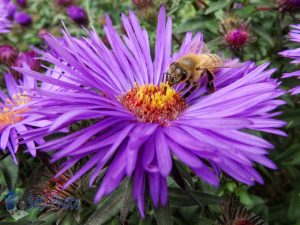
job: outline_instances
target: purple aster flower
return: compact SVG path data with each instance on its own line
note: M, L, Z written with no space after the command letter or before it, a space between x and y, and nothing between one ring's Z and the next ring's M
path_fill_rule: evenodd
M40 132L33 130L23 135L24 138L41 137L79 121L93 119L93 124L68 135L48 142L38 147L39 151L53 151L53 162L62 159L66 160L57 176L61 174L80 160L88 156L90 160L65 184L65 188L94 168L89 181L91 186L99 175L103 168L107 166L106 174L95 196L95 202L100 201L102 197L112 192L126 176L132 177L134 197L142 216L144 216L144 196L147 183L154 206L165 205L167 201L167 179L173 167L173 160L180 160L190 167L193 172L205 181L213 185L218 185L219 172L223 171L235 179L249 185L254 185L256 181L263 184L263 179L252 166L255 162L270 168L277 167L267 158L268 150L274 146L262 138L246 132L249 130L261 131L282 135L286 134L278 129L284 126L285 122L272 118L279 114L273 110L285 102L275 99L284 93L278 87L279 83L274 79L270 78L275 69L267 69L267 63L258 67L252 62L242 64L230 59L224 63L231 68L222 68L217 71L215 80L216 92L207 95L205 82L201 82L201 87L187 98L183 98L180 92L181 86L171 87L165 82L165 73L172 62L189 53L200 54L206 50L202 36L199 32L193 37L191 33L187 34L179 51L171 56L172 22L170 17L166 18L165 7L162 7L158 17L157 33L154 59L152 60L147 31L141 27L133 12L129 12L129 16L121 15L126 33L122 39L114 28L110 18L106 17L105 34L110 44L110 49L105 45L95 31L88 32L88 38L80 39L70 36L69 32L64 32L63 41L52 36L44 36L50 50L44 54L43 59L54 64L66 72L63 76L82 85L78 86L62 81L47 77L37 72L19 67L19 72L37 79L73 92L63 92L58 90L48 91L34 90L43 97L41 102L30 106L30 114L46 120L50 119L54 121L47 129Z
M1 137L0 146L2 150L8 149L14 160L16 163L15 153L17 153L19 146L19 142L17 138L18 134L32 129L27 126L19 123L24 120L25 117L22 115L29 109L27 108L15 110L15 107L19 107L26 104L32 100L27 96L27 92L18 87L19 86L10 73L4 75L9 96L6 96L2 91L0 92L1 102L0 133ZM26 77L22 83L22 87L28 89L32 88L36 85L33 79L27 79L30 77ZM35 155L35 142L29 140L26 144L32 155ZM42 143L42 139L36 139L37 142Z
M70 18L76 23L80 25L84 25L87 24L88 20L87 15L85 11L82 7L73 5L67 8L67 13Z
M16 12L14 16L14 18L15 22L16 22L22 26L29 26L32 22L32 17L28 14L24 12Z
M35 94L29 90L33 90L38 87L36 80L28 76L23 76L23 78L16 81L10 73L4 74L8 96L2 91L0 91L1 107L0 122L0 147L3 151L8 149L15 162L17 162L15 155L17 153L20 144L26 144L27 147L32 156L36 156L36 144L43 144L44 142L43 138L37 138L33 137L29 140L21 139L20 135L27 133L33 130L37 130L44 129L52 123L51 121L37 116L28 115L28 113L31 109L27 106L34 103L39 99L39 95L33 95ZM60 80L66 80L65 77L61 78L62 71L57 68L47 71L45 76L54 78ZM42 90L54 90L63 91L61 88L47 83L42 83L39 89ZM64 132L68 131L66 128L59 131Z
M0 0L0 33L5 33L9 31L9 29L12 25L12 24L8 19L8 12L6 2L4 0Z
M295 48L297 49L290 50L286 50L279 53L280 55L293 59L292 64L296 64L300 63L300 48ZM289 34L290 40L294 41L295 42L300 42L300 25L292 25L290 26L294 29L292 30L291 30ZM292 72L283 74L283 78L295 77L299 77L297 78L300 79L300 70L299 70ZM290 91L293 95L298 94L300 93L300 86L299 86L290 90Z

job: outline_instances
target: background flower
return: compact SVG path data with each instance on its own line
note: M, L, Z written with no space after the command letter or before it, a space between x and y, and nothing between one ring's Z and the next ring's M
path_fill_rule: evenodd
M6 6L6 4L4 0L1 0L0 3L0 33L4 33L8 32L10 27L11 27L11 22L9 21L7 17L8 17L8 12Z
M283 51L279 53L280 55L293 59L292 64L296 64L300 63L300 48L295 48L297 49L287 50ZM292 25L290 26L294 29L290 31L289 36L290 40L291 40L295 42L300 42L300 25ZM295 77L295 76L299 78L300 80L300 70L295 72L287 73L283 74L283 78ZM290 90L291 93L295 95L300 93L300 86L299 86Z
M6 73L5 76L6 86L9 94L9 98L2 91L0 92L2 101L1 106L1 115L0 119L1 133L0 131L1 139L1 148L4 152L7 148L16 163L17 161L15 155L19 148L20 144L26 144L27 148L31 154L31 155L36 156L36 144L44 144L44 139L31 134L39 134L43 133L47 130L47 126L51 125L51 120L47 119L47 121L40 116L28 116L27 113L31 110L29 105L35 104L35 102L39 100L39 96L30 91L37 88L37 81L29 77L20 76L17 82L10 73ZM58 79L59 80L67 80L64 78L60 78L62 71L58 69L53 69L46 72L46 76ZM52 90L57 90L64 91L59 87L54 86L43 82L39 88L41 91ZM34 69L24 61L22 65L25 68ZM25 134L29 136L26 140L19 137ZM62 129L58 132L66 132L66 129Z
M14 16L14 18L15 22L16 22L22 26L27 26L31 24L32 22L32 17L28 14L24 12L16 12Z
M87 24L88 20L87 15L85 11L82 7L74 5L72 5L67 8L67 13L70 19L71 19L76 23L80 25L84 25Z
M171 56L172 20L166 17L165 7L162 7L158 17L157 31L154 60L151 59L147 32L140 26L134 14L130 11L128 17L121 15L127 35L123 42L114 28L109 17L106 18L106 25L104 29L112 50L108 49L95 32L89 32L89 38L78 40L65 31L63 42L52 36L44 36L50 49L44 54L43 59L54 64L66 72L63 76L84 85L83 87L46 77L36 72L24 69L17 69L21 72L36 79L74 91L65 93L57 91L35 91L44 98L40 105L36 103L30 107L30 113L45 119L51 118L54 122L49 127L49 133L82 120L95 120L94 124L79 130L65 137L51 141L39 147L42 151L53 151L53 161L67 159L58 176L86 156L90 156L88 160L66 184L65 188L94 167L90 180L91 186L106 164L107 171L95 198L97 202L115 189L127 175L133 178L134 197L143 217L144 215L144 199L146 184L149 183L150 194L155 207L167 204L167 178L170 174L173 166L173 157L185 163L201 178L212 185L218 185L219 172L223 171L237 180L252 186L256 182L263 183L262 178L252 166L255 162L271 168L276 166L266 157L267 149L274 148L270 143L261 138L242 131L242 129L261 131L284 135L279 129L286 123L272 118L278 114L273 112L283 101L275 99L284 93L278 87L278 82L270 77L275 70L266 70L267 64L257 67L251 62L241 64L236 61L225 61L226 68L217 71L215 83L217 92L206 96L205 81L187 100L179 96L180 85L174 89L164 83L164 74L171 62L188 53L201 53L206 49L200 32L193 37L191 33L187 34L178 52ZM183 101L183 108L173 109L174 105L181 105Z

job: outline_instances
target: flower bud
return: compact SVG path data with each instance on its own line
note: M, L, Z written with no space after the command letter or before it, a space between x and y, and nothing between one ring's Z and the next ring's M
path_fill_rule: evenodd
M80 25L85 25L89 22L88 21L87 15L84 9L78 6L72 5L67 8L67 13L70 19L71 19L76 23Z
M1 45L0 48L0 63L4 64L9 66L10 64L11 66L13 62L14 62L18 55L15 49L10 45Z
M16 22L22 26L29 26L32 22L32 17L26 13L24 12L16 12L14 16L14 18L15 22Z
M154 20L156 17L157 12L160 6L165 2L167 2L164 0L132 0L132 2L138 10L138 15L145 20L146 20L149 22L154 21Z
M221 206L221 215L219 218L219 223L217 224L224 225L258 225L265 224L263 220L260 217L249 211L240 203L238 198L234 196L230 196L226 201L225 200Z
M238 28L239 29L234 29L230 31L226 34L225 35L225 40L228 44L228 45L232 46L236 48L242 48L247 42L249 38L249 36L248 32L242 29Z
M246 24L239 20L233 17L228 17L222 22L221 27L222 27L221 32L223 34L224 40L228 46L232 49L239 49L244 47L249 41L249 37L248 24Z

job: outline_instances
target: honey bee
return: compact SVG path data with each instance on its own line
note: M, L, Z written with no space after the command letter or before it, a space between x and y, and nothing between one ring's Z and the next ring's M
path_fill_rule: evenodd
M215 90L214 83L213 83L215 76L215 72L216 68L224 67L223 64L223 60L215 54L204 53L206 54L188 54L180 58L176 61L171 64L166 74L166 80L171 86L175 85L179 83L186 83L185 87L179 92L183 93L186 90L192 85L189 91L186 92L183 97L186 98L195 90L200 86L200 80L203 76L207 76L207 82L206 87L209 93L213 93Z

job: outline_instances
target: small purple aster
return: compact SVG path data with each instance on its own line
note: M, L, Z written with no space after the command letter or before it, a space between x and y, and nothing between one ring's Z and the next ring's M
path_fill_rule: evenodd
M16 12L14 16L14 18L15 22L21 25L22 26L29 26L32 22L32 17L28 14L24 12Z
M134 13L129 11L129 16L121 15L126 33L121 39L108 16L104 30L111 48L105 45L95 31L89 32L87 38L77 39L65 31L63 41L52 36L44 36L50 50L45 53L42 58L65 71L63 77L81 84L76 86L68 82L46 77L40 73L19 67L18 71L35 79L55 85L69 91L52 90L48 91L35 90L37 94L42 96L42 101L30 106L29 114L46 120L50 119L54 122L39 135L34 130L24 135L24 139L36 133L34 137L41 137L82 120L94 120L93 124L68 135L48 142L38 147L38 151L53 151L53 161L66 159L57 177L82 159L88 157L87 161L65 185L67 187L92 169L89 185L93 184L103 168L107 167L106 173L95 197L95 203L99 201L118 187L121 181L126 177L133 178L133 194L142 216L144 216L144 196L148 185L152 201L155 207L167 204L167 179L173 168L173 160L181 160L199 177L210 184L217 186L219 181L219 172L223 171L235 179L248 185L263 183L263 179L253 167L254 162L273 169L277 167L267 158L268 150L274 147L269 142L248 132L252 130L273 133L279 135L287 135L280 130L286 123L274 118L279 113L273 111L285 102L276 98L284 93L278 88L279 83L271 77L275 70L267 69L268 64L258 66L250 62L241 64L234 60L229 60L224 63L230 68L222 68L216 71L215 92L207 95L205 82L201 82L201 87L186 99L179 91L182 86L170 87L165 81L165 74L170 64L186 54L201 54L207 49L199 32L195 35L187 34L178 52L171 55L172 19L166 16L165 6L159 11L154 59L152 60L148 33L140 25Z
M1 137L0 146L3 151L8 149L15 162L17 162L15 155L17 152L20 144L17 138L18 134L25 132L32 129L26 125L21 123L25 118L23 115L29 109L27 108L15 110L15 107L19 107L25 105L32 100L27 96L27 92L19 88L19 84L16 82L11 74L8 73L4 75L9 96L5 96L4 92L0 91L1 104L0 123L0 133ZM34 87L37 85L33 79L27 79L30 77L26 77L21 83L23 88L29 89ZM35 156L35 141L28 141L26 144L31 154ZM39 138L35 140L38 144L43 144L43 140Z
M10 28L12 25L11 21L9 21L8 14L7 5L5 0L0 0L0 33L4 33L8 32Z
M76 23L80 25L84 25L87 24L88 20L87 15L85 11L82 7L73 5L67 8L67 13L69 17L70 18Z
M300 62L300 48L295 48L297 49L287 50L283 51L279 53L281 55L285 57L293 59L292 64L299 64ZM290 40L300 43L300 25L292 25L290 26L294 29L292 30L291 30L289 34ZM296 77L299 79L300 79L300 70L299 70L292 72L283 74L283 78ZM299 86L290 90L290 91L293 95L298 94L300 93L300 86Z
M33 131L39 131L39 133L51 124L52 124L51 120L42 118L39 116L27 114L32 109L28 106L38 101L40 96L34 94L33 90L37 88L37 81L28 76L23 76L17 82L9 72L4 75L7 90L9 95L7 97L4 92L0 90L0 147L4 152L7 148L16 163L18 163L15 156L21 144L25 144L32 156L36 156L36 145L44 144L43 138L30 136L26 139L20 138L24 133L29 134ZM59 80L66 81L66 78L61 78L62 70L55 68L46 72L45 76L49 78L51 77ZM42 83L39 88L40 91L53 90L64 91L61 88L47 83ZM61 129L60 132L64 132L69 131L66 129Z

